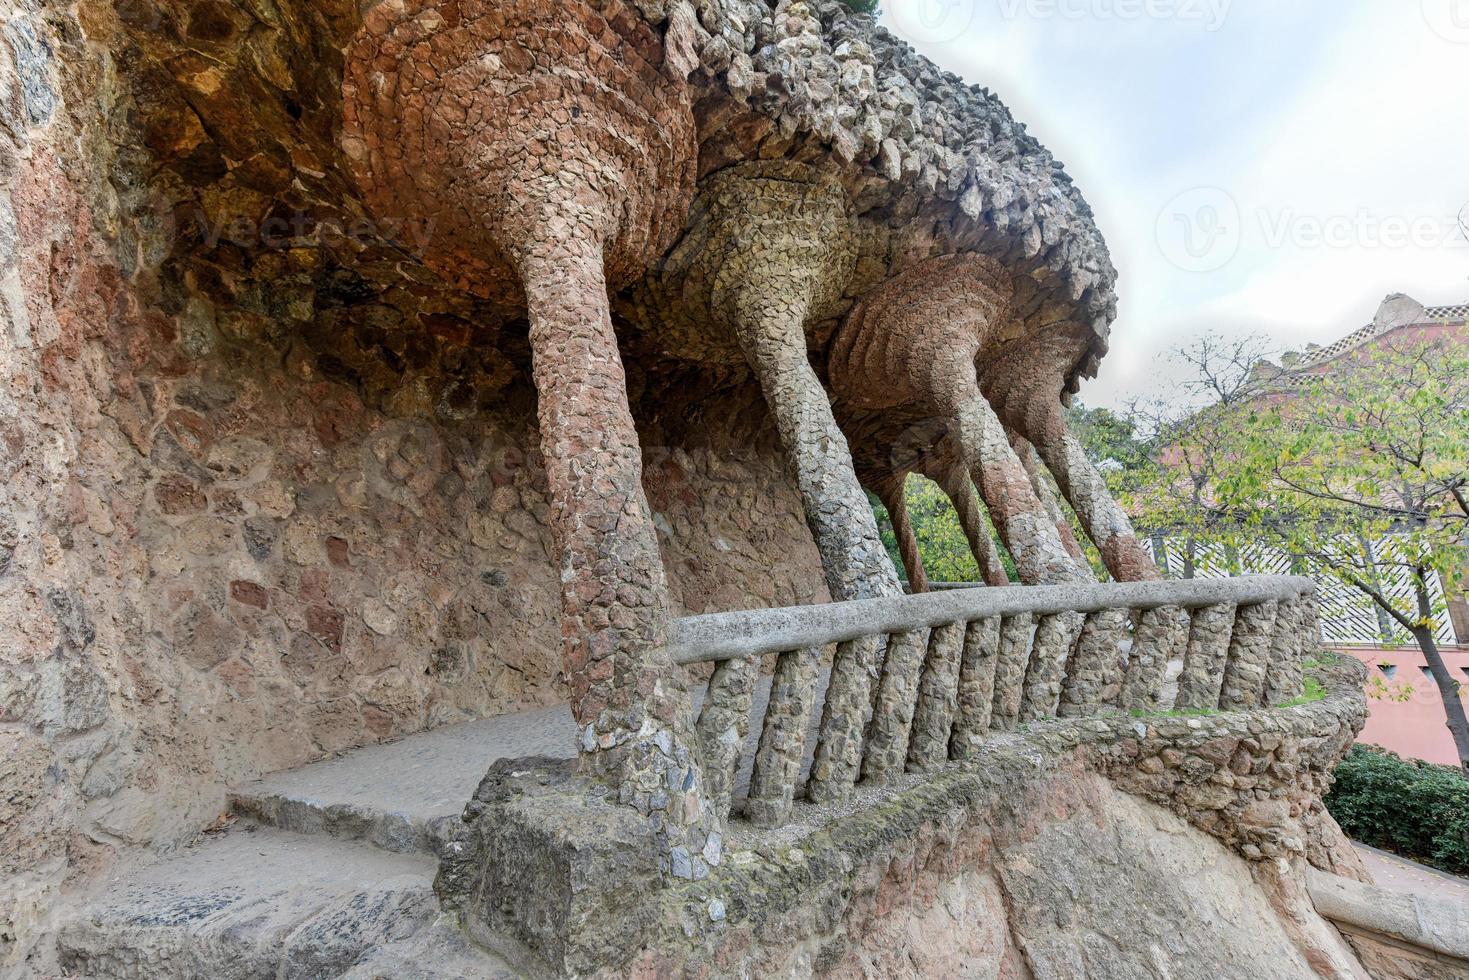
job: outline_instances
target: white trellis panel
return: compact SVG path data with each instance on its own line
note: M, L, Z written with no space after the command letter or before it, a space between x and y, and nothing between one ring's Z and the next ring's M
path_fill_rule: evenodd
M1363 593L1317 568L1302 566L1284 552L1256 543L1228 546L1213 542L1196 544L1194 555L1194 577L1211 578L1253 574L1270 575L1310 574L1317 580L1323 636L1328 643L1398 646L1412 643L1412 638L1397 622L1384 614ZM1416 606L1410 574L1402 564L1399 543L1390 537L1372 544L1376 562L1376 586L1403 610ZM1171 578L1184 578L1187 570L1187 546L1183 538L1153 539L1155 558ZM1444 608L1444 594L1437 576L1431 576L1428 585L1435 610L1435 634L1440 643L1448 644L1456 641L1452 624Z

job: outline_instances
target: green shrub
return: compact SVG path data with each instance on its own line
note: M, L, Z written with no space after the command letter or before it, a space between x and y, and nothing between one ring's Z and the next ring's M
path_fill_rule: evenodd
M1385 750L1357 745L1336 771L1336 783L1325 801L1329 811L1350 837L1363 843L1392 851L1456 873L1469 872L1469 780L1456 768L1406 760Z
M854 12L861 13L873 13L877 10L880 0L844 0L845 5Z

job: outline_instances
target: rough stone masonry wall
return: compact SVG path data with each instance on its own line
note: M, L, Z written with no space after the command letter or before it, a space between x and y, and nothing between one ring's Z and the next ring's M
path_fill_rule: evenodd
M165 235L206 212L166 220L136 197L138 176L104 126L126 129L137 93L117 83L123 32L109 4L47 5L4 2L0 51L0 393L0 955L0 973L24 954L69 875L86 876L132 846L168 847L194 834L220 811L225 785L344 749L436 725L561 700L557 590L522 331L488 336L475 304L403 284L379 295L356 273L330 268L326 248L288 236L241 267L228 249L170 256ZM824 601L819 563L757 392L749 383L637 371L647 488L680 612ZM694 402L712 385L726 409L712 416L661 394L671 384Z

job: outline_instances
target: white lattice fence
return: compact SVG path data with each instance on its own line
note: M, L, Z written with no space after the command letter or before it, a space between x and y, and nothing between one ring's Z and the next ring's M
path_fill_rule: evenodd
M1255 574L1268 575L1310 574L1318 582L1323 638L1329 643L1403 645L1413 641L1407 632L1358 590L1313 567L1296 562L1288 554L1261 544L1247 543L1237 546L1198 542L1193 553L1194 577L1213 578ZM1353 542L1343 542L1343 549L1351 548L1372 556L1376 587L1404 610L1415 608L1411 578L1403 566L1397 543L1390 537L1364 548ZM1174 578L1186 577L1188 566L1188 546L1182 538L1154 539L1155 560ZM1443 606L1444 597L1440 582L1434 576L1428 584L1436 611L1435 632L1439 642L1447 644L1455 641L1453 626Z

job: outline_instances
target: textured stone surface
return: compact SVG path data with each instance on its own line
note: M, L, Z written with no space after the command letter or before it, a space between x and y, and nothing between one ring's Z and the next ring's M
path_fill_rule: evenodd
M237 828L222 839L127 877L67 925L62 938L62 966L81 975L124 978L247 977L340 977L375 952L411 939L431 927L438 909L430 886L434 867L427 858L390 855L317 838L270 830ZM483 957L488 976L494 963Z
M1001 619L990 618L969 623L966 629L960 667L956 709L950 752L951 759L962 760L978 751L979 744L990 729L994 704L997 664L1001 646Z
M754 760L749 792L744 815L758 826L777 826L785 822L791 810L802 769L813 706L818 690L820 651L812 649L787 652L778 655L771 681L770 695L758 748Z
M1214 710L1218 708L1235 619L1235 607L1228 605L1216 605L1192 611L1187 647L1175 705L1180 710Z

